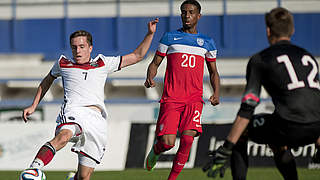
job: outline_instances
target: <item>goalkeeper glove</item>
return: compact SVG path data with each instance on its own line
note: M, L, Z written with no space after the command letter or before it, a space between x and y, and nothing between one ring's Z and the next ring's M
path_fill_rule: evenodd
M209 161L202 169L204 172L208 171L207 176L210 177L215 178L219 172L220 176L220 177L224 177L224 175L226 168L226 164L230 157L232 153L232 149L234 145L234 144L229 141L226 140L223 146L221 146L215 151L208 152L210 153L208 154L212 157L211 158Z

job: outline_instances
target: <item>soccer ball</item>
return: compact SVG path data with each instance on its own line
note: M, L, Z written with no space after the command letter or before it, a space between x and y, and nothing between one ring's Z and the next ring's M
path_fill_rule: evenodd
M46 177L44 173L39 169L33 168L29 168L31 169L27 169L22 172L21 173L19 179L20 180L46 180Z

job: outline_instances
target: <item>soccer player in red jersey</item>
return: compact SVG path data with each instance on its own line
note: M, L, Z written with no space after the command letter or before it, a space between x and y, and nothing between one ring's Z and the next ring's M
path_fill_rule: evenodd
M180 134L180 145L173 162L173 165L168 180L175 180L183 168L188 159L190 150L195 136L201 135L202 131L202 127L200 119L204 102L202 98L203 90L203 84L204 64L206 64L210 75L210 82L214 92L209 100L213 106L219 104L219 94L220 80L216 65L216 55L217 51L213 40L197 31L197 24L201 16L201 5L195 0L187 0L182 3L180 8L181 12L182 28L174 31L165 33L161 39L155 56L148 68L145 84L146 88L154 87L155 83L154 78L157 73L157 69L165 57L167 57L167 66L165 76L163 94L160 103L160 108L159 117L157 122L156 135L156 141L148 155L146 162L146 169L152 171L161 153L169 150L174 147L178 130Z

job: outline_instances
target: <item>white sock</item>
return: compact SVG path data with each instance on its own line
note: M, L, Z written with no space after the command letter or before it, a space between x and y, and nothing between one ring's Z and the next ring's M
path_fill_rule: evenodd
M44 165L43 161L38 158L34 159L34 160L30 166L30 168L35 168L40 169L44 167Z

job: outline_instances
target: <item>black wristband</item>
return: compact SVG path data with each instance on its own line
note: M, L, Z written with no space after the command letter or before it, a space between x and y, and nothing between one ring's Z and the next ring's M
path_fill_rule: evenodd
M244 103L242 103L239 110L237 114L238 115L241 117L247 118L247 119L251 120L252 117L254 113L254 109L255 109L254 107Z
M223 147L227 149L228 150L232 150L235 145L235 144L227 140L226 139L223 145Z

